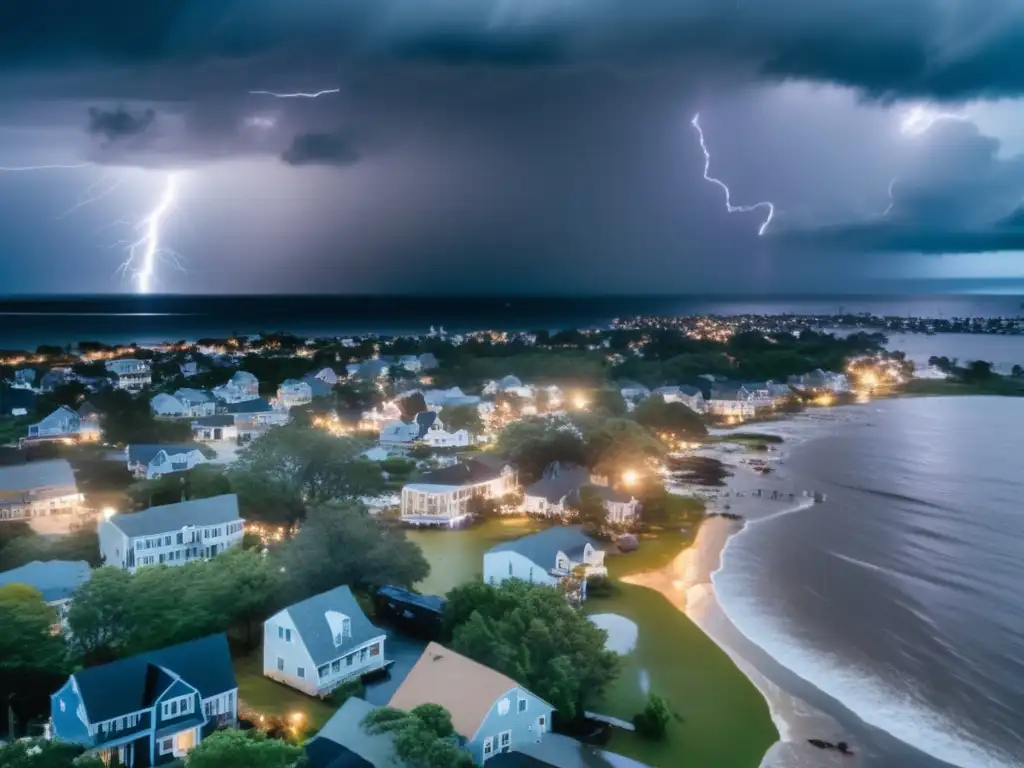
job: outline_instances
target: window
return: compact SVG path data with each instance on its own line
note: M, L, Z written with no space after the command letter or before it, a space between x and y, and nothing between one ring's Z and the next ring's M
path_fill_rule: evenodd
M369 652L370 657L378 656L380 653L380 645L379 643L370 647Z
M331 665L331 669L332 673L336 673L340 672L341 665L340 660L334 660Z
M160 740L160 754L162 755L170 753L173 751L173 745L174 741L173 736L172 738L168 738Z
M510 708L510 702L508 698L502 698L498 703L497 708L497 712L499 716L504 716L509 712Z
M349 655L345 657L346 665L347 666L352 666L354 657L354 655Z
M499 751L504 752L510 751L511 743L511 730L505 731L499 734Z
M168 535L164 537L164 544L166 545L170 545L171 543L171 537L172 536Z
M203 537L204 539L209 538L209 529L204 529L203 532Z
M162 703L162 717L166 719L189 713L193 711L193 696L187 695L167 700Z
M528 701L525 697L519 697L517 704L517 712L522 713L527 711Z
M183 537L183 533L179 532L176 536L176 543L179 544L183 544L184 542Z
M284 670L284 659L281 657L277 657L277 670L283 672Z
M493 738L489 737L490 738L485 739L483 746L483 755L485 759L493 754Z
M63 699L59 699L59 706L60 710L62 713L66 711L66 707L65 703Z
M285 638L286 642L291 643L292 641L292 631L290 628L286 628L285 631Z
M327 677L330 671L330 665L323 665L317 669L318 674L318 678L322 679Z
M297 667L297 676L304 679L305 675L305 671L303 667Z
M368 648L364 648L360 650L359 657L360 663L366 660L368 656Z
M284 635L284 628L280 626L278 628L278 635L279 639L283 639Z

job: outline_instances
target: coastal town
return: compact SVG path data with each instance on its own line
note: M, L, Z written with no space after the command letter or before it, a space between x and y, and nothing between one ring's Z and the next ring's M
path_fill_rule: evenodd
M415 337L298 338L284 332L143 346L82 343L3 353L0 366L0 603L2 692L8 705L2 760L46 753L54 766L256 765L357 766L612 766L754 765L779 736L758 694L715 643L692 627L675 594L686 591L658 575L686 552L711 517L726 534L742 524L744 505L814 503L814 489L789 489L770 482L781 441L770 428L794 413L908 394L1021 386L982 364L937 359L924 370L887 348L876 327L834 336L819 329L849 325L836 317L813 327L785 319L647 318L595 331L447 333L440 327ZM668 645L687 651L679 659L660 653ZM742 490L726 485L729 475L743 475Z

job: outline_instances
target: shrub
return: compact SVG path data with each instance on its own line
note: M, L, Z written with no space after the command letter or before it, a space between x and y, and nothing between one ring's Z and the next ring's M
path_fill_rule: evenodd
M638 734L644 738L656 741L663 740L667 733L667 726L672 717L672 713L667 702L664 698L652 693L648 698L647 704L642 712L634 716L633 722Z

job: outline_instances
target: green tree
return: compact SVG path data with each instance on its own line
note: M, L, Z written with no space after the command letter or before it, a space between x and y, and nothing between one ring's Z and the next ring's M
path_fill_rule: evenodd
M231 481L221 466L203 464L185 472L174 473L152 480L142 480L132 485L128 490L128 494L139 508L144 508L169 504L187 500L203 499L232 492Z
M466 750L459 748L452 739L454 729L449 712L438 704L427 703L417 706L408 712L388 707L380 708L369 713L362 722L363 729L370 734L389 733L393 735L395 754L407 768L470 768L473 764L472 757Z
M136 396L124 390L118 389L100 390L91 396L91 400L101 412L101 425L105 440L111 443L126 445L132 443L176 443L189 442L192 436L190 424L186 421L161 421L154 418L149 406L149 393L144 392Z
M480 416L479 411L475 405L461 405L445 407L441 415L441 419L449 433L464 429L471 435L479 435L483 430L483 423Z
M591 410L607 416L618 417L623 416L627 413L628 409L627 405L619 390L612 388L603 388L595 391L592 395L590 404Z
M430 567L418 545L408 540L402 528L386 526L366 514L362 506L355 502L311 509L297 536L282 547L278 557L287 577L289 594L296 598L310 596L345 584L357 589L378 587L387 584L409 587L427 576Z
M498 500L489 498L480 493L476 493L467 500L466 508L466 512L473 517L479 519L488 519L500 516L500 505Z
M558 590L513 579L496 586L480 582L466 583L449 592L444 614L444 625L453 649L508 676L554 706L562 716L570 720L582 715L588 705L599 701L606 687L618 673L618 656L604 649L607 633L596 626L581 612L570 605Z
M661 395L653 395L641 401L633 411L632 416L635 421L643 426L656 432L666 432L676 436L693 438L706 436L707 428L701 416L682 403L678 402L667 403Z
M1014 364L1011 370L1011 376L1015 378L1024 377L1024 367L1018 364Z
M98 757L83 755L84 748L78 745L43 739L24 739L0 746L0 765L4 768L104 768L104 764Z
M307 763L304 749L281 740L267 738L265 734L257 730L245 732L236 730L222 730L214 733L204 739L189 752L185 764L187 768L301 768Z
M606 519L606 511L603 501L596 490L590 486L584 486L579 490L578 497L570 506L576 517L577 521L583 524L587 529L598 530L604 526Z
M672 713L667 700L651 692L643 711L634 716L633 723L638 733L645 738L652 740L662 740L666 737L668 725L672 718Z
M116 567L105 567L95 571L87 582L76 589L68 614L68 623L72 633L72 644L88 663L101 663L118 657L128 645L131 628L128 626L131 574Z
M401 413L403 420L410 422L415 419L416 415L420 413L428 410L423 393L417 391L398 399L396 403Z
M501 431L498 442L498 450L517 466L521 482L527 484L539 480L545 469L553 462L582 465L586 463L586 453L581 431L571 422L565 419L550 419L538 417L528 417L511 423Z
M44 669L63 666L66 648L60 635L54 635L52 631L58 620L56 610L44 602L41 593L33 587L15 583L0 587L0 626L4 627L0 635L0 669Z
M595 429L588 430L586 441L587 465L597 473L610 477L619 477L622 472L631 469L638 472L650 459L662 457L667 450L664 445L636 422L629 419L609 419L599 423Z

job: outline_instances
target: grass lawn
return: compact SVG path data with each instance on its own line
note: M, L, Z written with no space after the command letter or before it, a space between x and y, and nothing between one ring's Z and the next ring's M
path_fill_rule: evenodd
M990 379L983 381L966 383L954 380L915 379L908 382L897 390L897 394L907 396L937 396L972 395L1024 396L1024 378L1018 378L994 375Z
M238 694L240 701L248 708L269 715L287 717L295 712L303 712L304 731L310 734L316 733L336 711L335 707L314 697L310 697L299 691L264 677L262 673L262 654L257 652L248 656L234 659L234 667L239 690Z
M628 732L616 730L608 749L658 768L755 768L777 736L763 697L729 659L697 626L656 592L645 588L618 583L618 594L608 598L593 598L584 605L587 613L615 613L636 622L639 632L637 649L622 659L622 670L598 708L600 712L627 720L642 709L645 701L642 680L654 691L665 697L682 720L670 724L668 740L658 743L646 741ZM490 521L482 525L458 531L410 531L410 538L419 543L432 567L430 577L417 586L423 591L440 595L456 585L480 576L483 553L496 543L531 532L544 526L528 519ZM606 559L611 579L665 567L690 540L692 535L666 531L653 538L642 539L639 551Z

